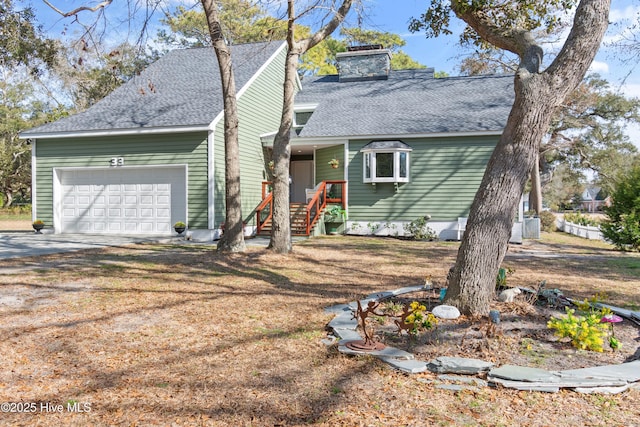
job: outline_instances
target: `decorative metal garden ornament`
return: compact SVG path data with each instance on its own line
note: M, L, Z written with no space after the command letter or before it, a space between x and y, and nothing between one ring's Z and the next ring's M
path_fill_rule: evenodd
M366 309L363 309L359 299L357 302L357 310L354 316L358 321L364 333L364 340L356 340L346 343L346 347L352 350L361 351L378 351L384 349L386 346L382 343L375 340L372 330L367 328L367 317L371 314L378 316L384 315L375 311L380 304L374 301L369 301Z

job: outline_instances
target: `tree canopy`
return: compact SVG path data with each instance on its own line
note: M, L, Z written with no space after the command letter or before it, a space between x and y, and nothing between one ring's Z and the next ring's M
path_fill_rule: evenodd
M481 48L495 47L517 53L526 47L526 41L532 39L534 30L550 35L569 20L565 12L572 9L577 4L577 0L555 0L537 1L525 0L513 1L491 0L437 0L431 2L430 7L418 18L412 18L409 25L409 29L415 32L424 31L427 37L436 37L442 34L452 34L450 27L452 16L457 16L465 21L467 26L460 35L460 42L469 43Z
M26 142L18 139L19 132L42 122L52 115L59 114L57 110L52 110L35 96L34 78L43 74L56 63L57 46L54 41L44 36L36 21L33 10L29 8L19 9L9 0L0 0L0 189L1 205L10 206L17 197L28 199L30 194L31 178L31 146Z
M337 73L336 62L336 54L347 50L347 46L362 44L381 44L391 51L391 68L397 70L404 69L425 68L402 50L406 43L401 36L392 33L358 28L344 28L340 29L340 38L335 38L330 36L302 55L299 70L300 74L324 75ZM268 15L266 11L254 3L243 0L223 0L218 3L222 29L225 39L230 45L269 40L286 40L287 22ZM211 42L204 14L200 9L179 6L160 21L169 28L158 30L158 40L168 46L189 47L209 46ZM304 25L296 25L294 37L298 40L311 36L311 27Z
M616 188L612 195L612 205L603 209L608 216L608 219L601 224L601 229L605 237L611 241L620 249L640 250L640 164L636 164L629 172L619 176L620 179Z
M552 170L554 166L565 163L574 170L578 172L590 171L594 173L595 182L610 192L614 190L616 177L619 170L629 170L634 158L637 154L637 149L624 132L626 124L640 121L640 99L627 97L610 89L609 83L596 75L590 75L569 96L558 111L551 124L549 138L541 146L541 162L545 163L544 169Z
M32 8L16 9L11 0L0 0L0 67L13 67L21 65L27 66L32 73L37 74L41 72L43 67L51 67L55 62L57 50L54 41L44 36L40 28L35 23L35 15Z
M216 2L216 6L220 21L222 34L229 45L256 42L268 40L284 40L286 33L286 22L267 15L267 11L254 2L243 0L221 0ZM160 21L170 30L162 29L158 31L158 39L169 45L181 47L194 47L211 46L211 38L207 24L205 13L199 8L187 8L179 5L173 12L167 13L165 18Z

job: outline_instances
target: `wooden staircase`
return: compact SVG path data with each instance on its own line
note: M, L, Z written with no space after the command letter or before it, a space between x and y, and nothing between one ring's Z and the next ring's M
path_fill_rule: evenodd
M307 236L311 235L316 225L320 219L326 207L326 203L341 203L344 209L346 198L346 181L322 181L317 187L315 194L308 203L291 203L290 208L291 234L298 236ZM263 182L263 190L262 188L263 199L256 209L257 227L257 235L264 236L270 236L272 231L272 212L273 206L272 193L267 190L269 182ZM334 189L338 188L337 194L328 195L330 186L336 186Z
M291 203L290 206L291 230L292 235L307 236L306 205L302 203ZM269 218L263 225L259 234L261 236L270 236L272 229L272 218Z

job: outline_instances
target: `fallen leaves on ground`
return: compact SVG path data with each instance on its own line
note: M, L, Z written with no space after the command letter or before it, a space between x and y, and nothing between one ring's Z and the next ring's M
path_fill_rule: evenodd
M132 425L289 426L313 424L323 426L482 425L634 425L640 417L640 391L634 390L615 396L583 395L568 391L551 394L487 388L454 392L437 389L434 374L405 375L370 356L350 357L320 343L331 317L323 308L345 303L375 292L423 283L427 275L442 283L457 251L457 243L412 242L378 238L339 237L312 239L296 246L291 256L276 255L255 247L242 254L219 254L212 245L141 245L2 262L9 273L0 275L2 293L0 337L0 402L37 402L39 411L27 413L4 413L0 425ZM581 299L606 289L613 304L640 304L639 257L598 248L588 254L594 258L585 263L584 247L545 248L568 254L566 258L508 257L504 263L517 270L509 279L511 285L529 286L546 279L548 288L558 288ZM528 348L505 331L482 351L503 363L521 356ZM426 357L455 351L471 354L473 345L465 349L458 336L445 343L443 335L440 341L418 343ZM88 403L90 410L77 414L65 409L68 402ZM545 249L543 242L519 247L513 253ZM639 345L632 336L621 339L628 350ZM514 306L512 316L525 319L529 314ZM39 410L64 405L63 412ZM571 352L571 356L579 360L584 355ZM562 352L568 347L555 345Z

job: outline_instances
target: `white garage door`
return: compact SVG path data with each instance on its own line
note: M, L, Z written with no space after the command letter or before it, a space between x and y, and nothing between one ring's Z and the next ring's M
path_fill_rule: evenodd
M60 173L61 206L59 210L62 233L160 234L171 234L173 222L186 220L185 181L185 168L180 168L153 168L131 169L126 168L90 170L65 170Z

